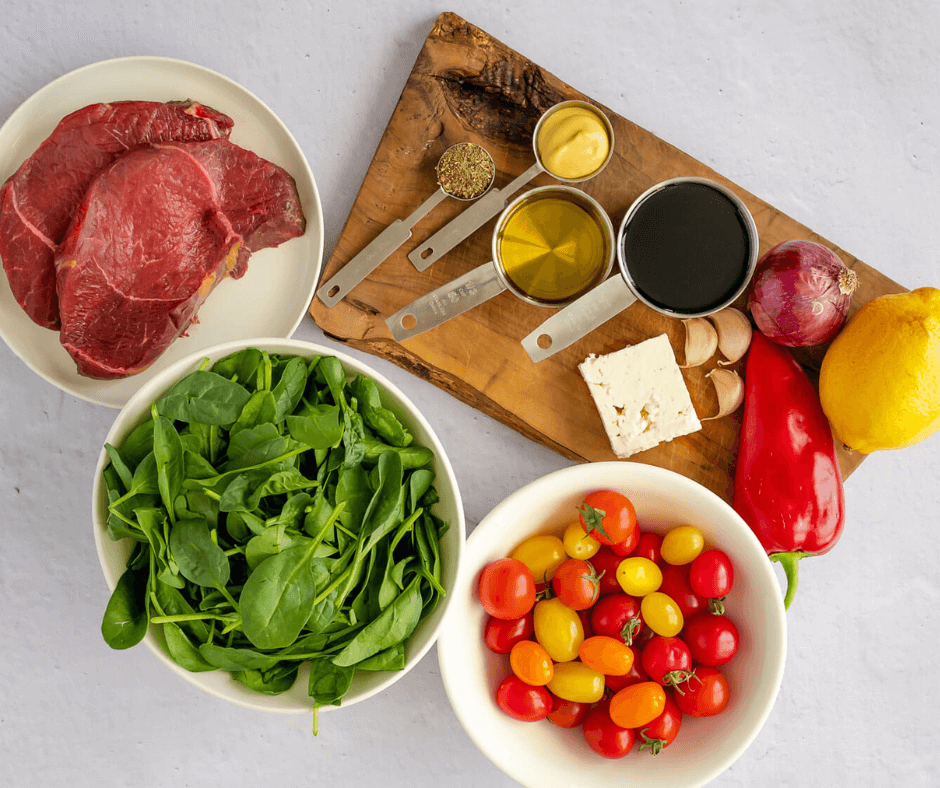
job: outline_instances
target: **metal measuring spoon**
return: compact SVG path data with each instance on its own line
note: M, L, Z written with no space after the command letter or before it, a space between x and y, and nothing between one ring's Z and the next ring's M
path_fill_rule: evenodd
M482 197L491 187L495 177L495 166L491 155L481 146L471 142L463 142L449 147L442 155L436 168L438 189L405 219L392 221L383 231L318 290L317 295L327 307L332 307L341 300L411 236L413 227L436 206L448 197L468 202ZM460 183L451 177L453 173L448 171L465 155L480 157L481 153L485 155L484 166L488 164L489 179L482 187Z
M572 100L554 105L543 113L534 129L532 143L536 162L508 184L500 189L491 191L409 253L408 257L417 270L423 271L447 253L484 224L503 210L514 193L543 172L564 183L580 183L594 177L604 169L612 156L614 148L614 132L611 122L601 110L586 101ZM568 107L583 107L597 114L602 121L608 134L609 146L608 155L598 168L584 177L573 179L560 178L545 167L538 150L539 133L547 118L559 110Z

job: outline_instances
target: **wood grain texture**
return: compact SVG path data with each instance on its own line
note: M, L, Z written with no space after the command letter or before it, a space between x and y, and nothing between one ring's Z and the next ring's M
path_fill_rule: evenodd
M595 104L613 121L615 153L605 171L581 186L606 208L616 229L633 199L658 181L685 175L708 177L729 186L749 207L758 228L761 254L781 241L803 237L830 246L860 277L852 310L878 295L906 289L687 154L594 101L453 13L437 18L392 115L337 244L322 272L325 282L393 220L405 217L436 189L435 166L444 149L462 140L480 143L492 154L497 170L495 186L501 187L533 164L532 132L541 113L559 101L578 98ZM447 199L414 227L413 237L331 310L315 297L309 310L314 321L333 339L395 363L532 439L575 461L616 460L592 400L576 366L591 353L601 355L665 332L681 364L683 360L684 327L638 302L578 342L539 364L533 364L519 342L552 312L523 302L507 292L444 324L400 344L392 340L384 320L417 297L490 260L494 218L425 272L417 272L406 254L460 212L467 204ZM689 476L730 502L741 415L740 411L722 419L704 421L702 430L634 456L631 460L669 468ZM703 419L717 412L717 401L706 375L717 364L718 356L702 366L682 371L698 415ZM815 379L825 347L801 350L795 355ZM846 478L865 456L846 450L839 457ZM527 188L556 182L549 175L539 175ZM743 373L743 360L732 367Z

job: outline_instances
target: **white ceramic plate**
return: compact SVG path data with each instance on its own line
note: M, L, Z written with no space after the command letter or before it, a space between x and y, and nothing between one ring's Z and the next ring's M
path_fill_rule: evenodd
M200 367L204 357L214 361L247 347L255 347L269 352L310 358L329 355L339 359L349 378L365 373L379 386L383 403L407 425L414 436L414 444L431 449L434 455L435 486L441 498L433 511L450 526L442 538L442 584L447 592L432 612L420 622L406 643L404 669L400 671L358 671L341 706L322 706L321 712L346 708L370 697L397 681L416 665L436 641L443 619L452 602L465 544L465 522L462 501L454 472L444 448L430 424L401 390L366 364L329 348L294 339L258 338L219 345L176 362L142 387L120 412L104 441L118 447L133 428L148 416L150 404L182 377ZM190 673L178 665L167 655L161 627L153 625L143 641L161 661L176 674L209 694L239 705L262 711L285 713L310 713L314 705L307 691L309 667L303 666L292 688L281 695L271 696L252 691L225 671ZM108 496L101 475L108 458L102 447L95 471L92 500L94 536L99 558L108 587L112 592L124 570L132 549L131 540L111 541L107 528Z
M471 533L451 607L439 637L438 654L444 686L456 714L471 739L492 762L517 782L532 788L618 788L629 785L657 788L689 788L707 783L733 763L753 740L770 712L782 679L786 649L786 622L781 592L769 561L754 534L729 505L701 485L672 471L639 463L613 462L578 465L554 472L518 490L496 506ZM739 629L741 644L735 658L720 670L728 677L732 696L728 707L717 717L698 719L684 716L677 740L655 757L635 749L622 759L609 760L596 755L588 746L580 729L562 729L545 720L533 723L519 722L505 715L494 702L497 686L510 671L508 657L491 653L482 641L486 616L474 590L481 568L491 561L508 555L526 537L543 532L559 533L577 517L576 508L586 493L599 488L619 489L633 501L641 528L662 533L679 524L695 524L704 534L707 546L719 547L729 555L735 567L734 585L727 599L727 613Z
M297 142L277 116L252 93L222 75L192 63L162 57L131 57L103 61L75 70L51 82L24 102L0 128L0 183L4 182L35 150L66 114L92 103L132 99L163 101L193 99L228 115L235 121L230 140L281 166L295 178L307 224L305 235L252 255L245 276L221 282L198 312L198 320L147 371L122 380L102 381L79 376L72 360L59 342L58 333L34 324L15 301L5 275L0 276L0 337L32 370L63 391L94 403L120 408L141 385L182 357L220 342L255 337L290 337L306 314L319 276L323 253L323 221L320 200L311 170Z

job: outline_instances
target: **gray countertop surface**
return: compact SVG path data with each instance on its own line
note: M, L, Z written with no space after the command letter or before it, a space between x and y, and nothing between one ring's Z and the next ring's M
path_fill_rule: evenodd
M346 2L116 3L94 0L76 4L0 2L0 122L43 85L80 66L117 56L161 55L199 63L232 78L263 100L289 127L309 159L323 203L326 257L335 245L371 158L425 38L439 12L453 10L570 84L701 161L907 287L940 286L940 7L931 0L858 0L725 3L522 0L514 3ZM514 784L480 753L455 718L442 686L435 650L390 689L364 703L323 716L316 740L305 716L268 715L211 698L173 675L144 646L119 653L106 647L98 631L108 594L92 539L91 483L98 452L117 411L66 395L31 371L4 344L0 352L0 781L4 786L465 786ZM940 782L939 684L932 675L940 635L940 538L940 436L915 446L871 456L846 483L848 523L839 545L827 556L803 562L799 593L788 615L788 658L780 695L762 731L741 757L713 786L937 786ZM355 352L405 391L432 422L451 458L462 492L469 532L499 500L528 482L570 463L392 364ZM334 346L307 316L293 337Z

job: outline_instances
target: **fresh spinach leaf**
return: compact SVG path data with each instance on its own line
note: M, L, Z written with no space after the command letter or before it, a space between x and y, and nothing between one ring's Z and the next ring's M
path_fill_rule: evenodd
M419 582L421 578L415 578L401 594L376 618L364 627L353 639L333 660L334 664L341 666L353 666L359 662L403 641L413 632L420 619L422 608L422 599Z
M169 390L156 404L156 411L171 420L220 425L230 425L236 420L250 397L249 392L240 384L213 371L197 370L186 376Z
M147 593L149 582L149 571L127 568L118 581L106 607L101 626L102 635L106 643L113 649L126 649L139 643L145 637L149 624Z
M340 408L336 405L314 405L302 415L288 415L285 420L290 436L297 442L316 449L327 449L338 444L342 438L343 432L343 423L340 418Z
M239 601L244 633L255 647L265 649L286 648L297 638L310 615L318 590L311 567L313 560L313 546L301 545L273 555L261 562L253 571L242 589Z
M348 691L355 673L355 667L338 665L327 659L311 660L308 693L319 704L340 705L342 698Z
M363 375L357 375L350 384L350 389L358 404L358 409L366 425L392 446L404 448L408 446L413 442L413 437L409 431L405 429L393 412L382 405L380 393L374 381Z
M219 668L207 661L202 655L199 649L179 625L173 622L167 622L162 625L164 638L169 655L174 662L190 672L204 672L217 670Z
M179 519L170 532L169 546L173 553L178 564L180 573L189 581L200 586L224 589L229 580L230 574L229 560L222 549L212 540L207 522L203 518Z
M268 695L279 695L289 690L295 683L298 671L298 665L280 664L266 671L254 670L235 671L232 675L237 680L241 682L254 691Z

